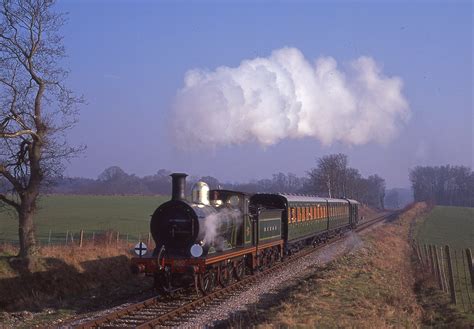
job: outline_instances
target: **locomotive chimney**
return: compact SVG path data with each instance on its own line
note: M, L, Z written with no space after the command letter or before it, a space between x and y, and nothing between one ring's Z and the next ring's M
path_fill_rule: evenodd
M174 173L170 175L172 178L172 200L185 200L185 194L186 180L187 174L181 173Z

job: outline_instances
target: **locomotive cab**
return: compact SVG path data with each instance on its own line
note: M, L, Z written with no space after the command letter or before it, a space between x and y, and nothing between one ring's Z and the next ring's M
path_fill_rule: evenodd
M240 247L244 245L244 227L249 220L249 197L244 193L227 190L210 190L210 204L214 206L221 215L220 218L222 222L221 225L222 232L225 232L225 238L232 248Z

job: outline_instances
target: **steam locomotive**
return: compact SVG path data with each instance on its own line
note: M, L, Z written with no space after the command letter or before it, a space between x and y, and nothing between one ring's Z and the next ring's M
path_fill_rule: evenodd
M272 266L276 262L306 246L321 243L334 236L355 228L358 221L358 202L350 199L332 199L301 195L260 193L252 195L240 192L227 190L210 190L206 183L198 182L193 186L191 201L185 199L186 174L176 172L172 175L172 199L157 208L151 217L150 228L156 247L150 255L132 258L131 265L133 273L143 273L154 277L155 288L161 292L169 293L181 288L194 286L197 291L204 294L211 292L217 285L224 286L228 285L232 279L241 280L244 276Z

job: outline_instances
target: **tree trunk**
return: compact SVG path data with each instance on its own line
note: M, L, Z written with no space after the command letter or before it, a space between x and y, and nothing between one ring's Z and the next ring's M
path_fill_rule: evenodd
M19 238L20 246L19 257L25 259L30 260L36 256L37 252L37 248L34 230L33 218L34 212L33 202L29 200L23 202L19 211Z
M327 185L329 198L332 198L332 188L331 181L332 180L328 179L326 185Z

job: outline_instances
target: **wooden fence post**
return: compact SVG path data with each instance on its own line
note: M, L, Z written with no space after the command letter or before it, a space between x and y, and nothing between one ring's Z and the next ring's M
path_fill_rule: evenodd
M453 271L451 255L449 246L447 245L446 244L445 249L446 256L448 268L448 273L449 279L448 277L451 299L451 301L455 304L457 304L456 292L455 290L454 275Z
M430 261L429 256L428 248L426 244L424 244L424 249L426 264L426 269L429 273L431 270L431 265Z
M442 280L440 266L439 257L436 246L433 246L433 250L435 262L436 268L436 275L438 279L438 283L440 290L444 290L443 287L443 282Z
M82 248L83 244L83 231L81 228L80 235L80 240L79 247Z
M48 241L48 245L52 244L51 243L51 229L49 230Z
M420 261L419 254L418 256L418 251L416 247L416 240L413 240L412 243L413 252L415 253L416 257L418 259L418 263Z
M474 289L474 273L473 264L473 260L470 248L468 248L467 247L466 252L467 263L470 275L471 283L472 288Z
M436 276L435 265L433 251L432 252L433 247L434 246L430 245L428 247L429 252L429 256L431 265L431 273L435 276Z
M454 258L454 270L455 282L459 282L458 283L460 286L460 292L458 296L457 295L459 301L461 301L462 308L465 312L466 310L464 300L464 296L462 287L461 276L459 272L459 268L457 251L455 248L453 251L454 255L453 260ZM463 256L461 251L461 259L463 260L464 259L462 256Z
M68 229L66 232L65 244L67 245L68 241Z
M420 245L420 252L422 259L422 265L423 271L425 270L426 266L426 258L424 245Z
M468 278L470 276L469 271L469 267L466 263L463 250L461 250L462 267L463 271L464 281L466 290L465 288L465 290L467 297L467 308L466 306L467 311L471 309L472 310L474 310L472 300L470 295L470 291L469 287Z
M420 263L423 268L424 265L424 260L423 256L422 249L419 243L417 243L418 254L419 254L420 259Z
M444 260L445 256L442 254L444 254L443 247L438 247L440 248L439 253L440 251L440 258L441 272L444 291L447 293L449 293L449 289L446 276L446 268Z
M418 245L418 244L416 240L414 240L413 243L413 247L416 255L419 262L421 262L421 258L419 254Z

